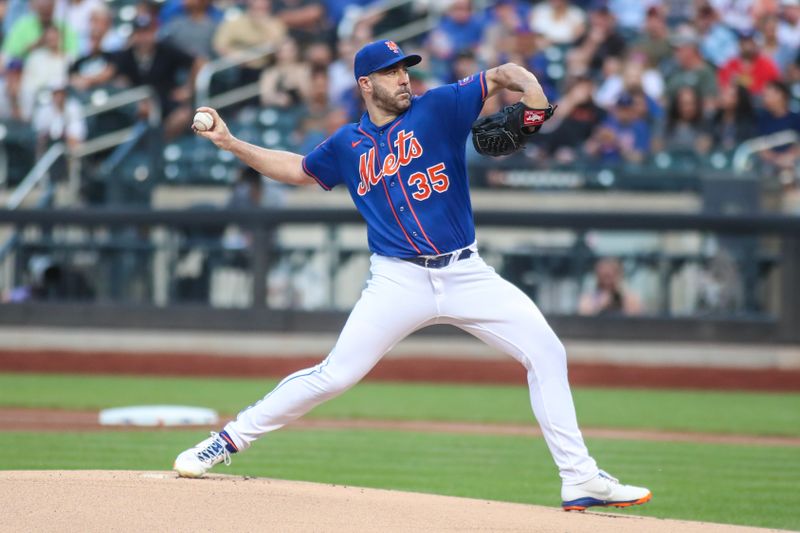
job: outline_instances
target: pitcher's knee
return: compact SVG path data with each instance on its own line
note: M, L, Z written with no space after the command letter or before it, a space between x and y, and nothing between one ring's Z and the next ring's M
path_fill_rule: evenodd
M548 366L556 365L566 367L567 356L565 347L557 337L553 336L553 340L549 338L547 342L539 342L534 345L528 347L525 351L525 355L528 361L522 361L528 369L537 367L541 368L544 363Z
M567 355L565 346L563 344L560 340L556 339L551 344L550 348L552 357L560 361L566 362Z
M356 376L349 372L336 371L335 369L330 369L320 375L318 395L324 398L331 398L345 392L359 381L360 376Z

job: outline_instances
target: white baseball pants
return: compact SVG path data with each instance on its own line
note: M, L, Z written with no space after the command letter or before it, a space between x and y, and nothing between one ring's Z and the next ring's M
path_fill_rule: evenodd
M431 269L398 259L375 255L371 257L371 277L349 317L332 351L319 365L296 372L286 378L262 400L244 410L224 428L239 449L244 450L256 439L293 421L323 402L340 394L360 381L393 346L416 330L434 324L452 324L470 333L490 345L512 356L526 368L532 408L565 485L579 484L594 477L598 471L596 463L588 453L578 426L567 377L566 353L563 346L534 303L514 285L500 277L477 254L439 269Z

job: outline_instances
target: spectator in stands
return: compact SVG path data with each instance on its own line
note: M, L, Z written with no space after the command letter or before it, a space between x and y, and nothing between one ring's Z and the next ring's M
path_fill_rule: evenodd
M671 43L674 47L675 69L666 79L667 96L670 100L681 87L688 86L697 88L704 102L705 108L704 112L709 113L715 109L718 90L717 76L713 68L705 62L699 51L697 36L691 27L683 26L677 30L676 34L671 38Z
M301 123L300 130L302 133L302 138L297 146L297 153L305 154L309 153L318 145L334 133L337 129L346 124L349 120L345 109L334 109L321 116L319 121L307 119Z
M5 29L4 27L8 9L8 5L7 0L0 0L0 44L5 36Z
M6 85L6 61L1 50L0 53L0 119L11 118L11 105L8 99L8 95ZM6 0L0 0L0 43L2 43L5 35L4 24L4 20L7 14L8 5Z
M700 41L700 50L703 57L718 69L739 53L739 48L736 34L726 26L720 22L717 12L708 4L704 4L699 7L695 24Z
M101 35L101 49L105 52L115 53L124 49L127 44L127 38L121 28L115 28L113 25L113 14L109 8L104 5L93 10L90 15L90 36L95 33Z
M598 162L611 165L625 162L632 163L641 163L649 152L651 140L650 127L641 115L633 95L623 92L610 115L594 132L584 146L585 152L591 157Z
M159 8L157 13L146 13L151 16L156 15L160 26L163 27L173 19L187 14L187 9L184 0L168 0ZM206 8L207 15L219 24L224 18L224 12L212 3L209 3ZM142 0L145 2L161 2L161 0Z
M711 129L703 114L702 98L696 87L685 86L680 88L672 97L667 112L667 117L659 131L654 137L654 150L659 151L676 152L696 154L705 154L710 150L712 142Z
M29 0L3 0L3 8L2 27L0 31L3 35L7 35L13 25L19 18L28 13L29 4Z
M260 81L260 96L262 105L286 108L296 106L304 102L310 83L310 71L308 65L300 61L298 48L296 42L288 37L282 44L277 53L275 65L263 72Z
M623 276L624 272L622 265L616 258L605 258L598 261L595 265L594 271L595 275L594 288L582 294L578 304L578 314L583 315L640 315L643 311L641 300L637 294L625 286Z
M758 135L766 135L786 130L800 131L800 114L789 110L789 103L791 96L789 88L782 81L774 80L767 83L763 95L763 110L759 112L757 119L757 129ZM800 143L791 144L759 152L759 156L765 164L767 170L776 172L788 182L795 180L795 169L800 153Z
M431 83L431 75L422 69L409 69L409 75L411 95L421 95L431 88L430 81Z
M746 88L754 95L759 95L767 83L781 78L781 73L773 60L759 50L759 46L755 39L755 33L751 31L740 34L739 42L740 52L738 56L731 59L719 70L719 85L725 86L731 83L740 84Z
M333 53L329 44L323 41L313 41L306 47L304 55L304 60L311 69L327 69L333 60Z
M790 64L787 69L787 74L786 78L788 82L792 84L792 92L794 93L800 86L800 51L799 49L797 55Z
M197 58L210 59L213 54L212 41L217 28L218 22L213 16L209 15L209 8L212 0L183 0L183 6L184 12L171 18L163 27L161 37L190 56Z
M155 20L143 15L135 19L129 47L118 55L115 60L117 75L132 86L147 85L153 87L158 96L161 109L165 138L170 139L186 132L192 115L191 104L195 75L203 63L168 42L156 40L158 28ZM140 112L146 113L147 109L143 107Z
M50 86L51 96L47 103L37 108L32 120L33 128L37 136L37 152L41 155L47 147L56 142L63 142L72 150L86 138L87 128L80 103L76 99L68 97L68 86L64 83L56 83Z
M454 81L452 63L461 53L467 52L471 53L476 51L481 42L483 31L483 21L481 15L473 11L471 0L455 0L450 6L435 28L430 33L426 42L433 71L436 76L448 83Z
M479 48L476 57L482 66L494 66L508 62L524 65L535 74L549 100L557 100L559 96L557 80L551 75L554 71L546 50L549 45L544 37L533 32L528 28L526 10L517 1L511 0L495 7L495 21L489 25L484 33L487 37ZM465 75L458 75L453 79L462 79ZM476 67L470 74L481 69Z
M562 164L570 164L576 162L580 154L579 150L592 135L594 131L606 118L606 112L594 102L593 97L595 86L591 77L586 76L575 79L566 94L560 99L558 112L554 116L547 124L548 128L552 128L552 132L542 136L547 153L551 154L555 161Z
M286 25L279 19L272 14L272 5L271 0L247 0L246 11L221 23L214 36L213 45L215 52L221 57L234 57L239 53L257 46L270 46L277 49L285 39L288 33ZM263 58L246 63L241 69L240 84L252 83L258 80L261 72L270 62L270 58Z
M609 10L616 16L621 32L626 39L631 40L639 35L645 25L646 18L649 10L652 7L660 5L662 0L608 0L607 5Z
M596 103L605 109L611 109L617 102L620 96L625 92L622 69L623 69L623 61L617 57L609 57L604 62L602 71L599 76L595 76L599 81L595 96ZM583 71L583 75L589 75L589 73Z
M378 3L377 0L325 0L325 6L328 19L333 28L337 29L347 13L348 17L354 13L361 15L366 14L366 9L372 5Z
M324 7L321 2L314 0L273 0L274 13L288 27L290 35L302 46L316 40L328 38L331 32Z
M63 22L55 20L54 15L55 0L31 0L29 13L20 17L13 25L3 41L2 52L7 61L17 60L24 61L30 52L44 45L44 29L50 26L55 26L59 32L60 39L59 47L68 58L77 58L78 50L78 39L73 29Z
M69 61L61 46L61 34L56 26L49 26L44 29L41 46L36 48L29 53L22 69L18 98L21 115L24 120L30 120L40 91L47 88L52 83L64 83L67 78Z
M712 129L713 145L715 149L730 152L743 142L756 134L755 121L755 113L750 94L745 88L737 84L721 88L719 108L712 119Z
M610 57L621 58L625 52L626 46L625 40L617 30L615 18L607 6L601 5L590 11L589 20L589 28L568 54L569 72L582 73L588 72L595 75L600 72L606 59Z
M61 21L57 21L54 16L55 0L31 0L30 4L18 3L9 6L9 17L13 19L13 23L5 36L0 54L4 62L7 98L11 106L10 114L13 118L29 120L31 109L22 107L33 103L35 95L22 93L23 64L33 50L43 48L45 44L45 29L52 26L56 27L60 39L57 47L63 55L69 59L77 58L78 42L75 32L67 25ZM37 61L41 65L44 58L40 57ZM39 66L33 70L39 70Z
M156 22L157 25L160 29L163 25L161 17L167 7L158 0L138 0L134 6L134 20L139 17L148 17ZM183 13L183 0L169 0L178 2L182 10L177 13Z
M481 70L474 53L470 51L463 51L456 57L453 63L451 77L454 79L458 80L466 78Z
M70 66L70 85L78 91L83 92L101 86L109 84L115 75L114 57L112 53L103 50L104 33L102 26L93 25L91 31L88 52Z
M501 0L495 3L491 16L484 29L482 41L479 47L478 56L485 65L492 66L502 64L505 57L517 51L517 35L529 32L528 19L528 6L517 0Z
M56 20L63 21L75 32L78 43L78 50L76 55L82 55L86 54L89 48L90 22L92 12L96 9L105 7L103 0L62 0L57 3L54 17Z
M329 66L329 81L330 101L336 106L346 106L351 99L351 95L354 91L356 84L353 76L351 70L354 59L354 54L358 47L354 41L349 39L343 39L338 41L337 50L337 56Z
M754 18L753 14L756 9L756 4L762 4L765 2L758 0L707 0L711 8L720 14L721 22L726 26L737 32L749 32L753 30L754 26ZM759 6L758 9L764 9Z
M86 138L87 128L80 103L75 99L68 96L68 85L64 82L54 82L49 88L50 93L46 103L36 107L32 119L32 126L36 136L36 150L37 156L41 157L48 148L55 143L64 143L69 150L75 149ZM65 157L59 157L49 170L50 179L54 182L64 181L68 178L73 161Z
M672 58L673 52L669 37L670 30L666 20L664 10L658 6L652 6L648 8L642 35L635 42L635 47L645 53L648 65L655 68L660 67Z
M635 83L626 84L627 91L633 98L636 115L642 119L648 126L650 132L654 131L655 127L663 120L665 113L665 109L660 102L656 101L645 93L640 81L637 79Z
M317 122L321 122L328 113L332 111L328 93L329 87L329 76L326 68L320 66L316 66L311 69L310 73L309 86L304 102L304 106L305 118Z
M648 66L646 54L637 50L631 50L622 60L612 56L605 61L603 72L603 80L595 95L595 100L600 107L608 108L612 107L624 92L634 93L643 92L646 98L646 115L653 119L659 118L663 112L661 104L665 88L665 82L659 70Z
M780 0L780 20L777 30L777 37L779 42L784 45L795 50L800 48L800 0Z
M545 0L535 6L531 11L529 26L533 31L543 35L549 43L560 45L567 45L575 42L583 35L586 29L586 17L584 11L567 0Z
M781 73L786 74L795 57L797 50L781 42L778 38L778 19L776 15L768 14L761 17L757 24L759 33L758 38L760 48L764 54L773 60L778 67Z

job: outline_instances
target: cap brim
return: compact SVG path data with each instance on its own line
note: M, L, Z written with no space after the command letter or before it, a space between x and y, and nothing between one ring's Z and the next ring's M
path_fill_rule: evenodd
M393 58L377 67L369 73L370 74L381 70L386 69L399 63L404 62L408 67L413 66L419 64L422 60L421 56L417 54L410 54L397 58Z

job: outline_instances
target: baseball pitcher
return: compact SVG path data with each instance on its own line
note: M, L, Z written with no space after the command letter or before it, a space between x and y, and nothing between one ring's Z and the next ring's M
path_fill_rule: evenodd
M649 489L626 485L601 470L589 454L578 426L569 385L564 347L532 300L484 263L476 243L465 161L466 140L472 130L474 147L482 154L501 155L518 150L554 112L534 75L516 64L506 64L415 96L410 91L408 68L422 61L419 55L407 55L392 41L376 41L365 46L355 55L354 74L367 108L359 123L344 126L306 156L261 148L236 139L213 108L199 108L213 117L213 127L198 133L264 175L291 185L316 185L328 190L340 185L346 187L367 225L371 261L370 276L333 349L319 365L289 375L261 400L243 411L221 431L178 455L173 468L183 477L200 477L220 462L230 463L231 454L246 450L256 439L295 420L323 402L342 393L362 379L393 346L414 331L433 324L452 324L518 360L526 368L532 408L562 479L562 508L581 511L591 506L630 506L651 500ZM520 102L488 117L476 120L485 102L504 88L521 93Z

